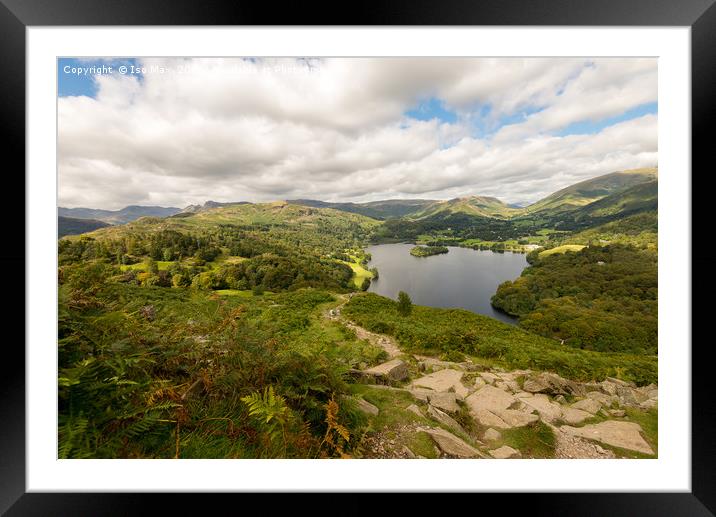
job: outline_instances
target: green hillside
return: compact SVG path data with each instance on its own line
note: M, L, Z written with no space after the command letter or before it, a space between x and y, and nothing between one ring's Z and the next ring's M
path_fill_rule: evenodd
M347 212L360 214L369 217L377 219L384 219L407 216L420 211L435 202L434 200L412 199L401 199L373 201L375 202L356 203L348 202L344 203L336 202L327 202L315 200L303 199L296 199L294 200L287 200L287 203L319 208L331 208Z
M498 199L493 197L477 196L471 196L442 201L434 202L423 210L412 215L411 219L423 219L438 215L443 216L447 214L464 214L472 216L497 218L504 219L512 217L520 213L520 209L512 208Z
M97 229L109 226L109 224L102 221L91 219L83 219L68 217L58 216L58 238L68 235L75 235L93 231Z
M572 210L589 204L599 200L609 195L642 183L653 181L657 178L658 168L647 168L643 169L635 169L611 173L577 183L556 192L537 202L522 209L521 215L538 213L553 214Z

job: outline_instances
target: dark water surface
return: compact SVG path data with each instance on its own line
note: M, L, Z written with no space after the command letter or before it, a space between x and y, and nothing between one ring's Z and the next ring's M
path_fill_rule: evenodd
M528 265L525 254L507 252L503 253L455 247L449 247L449 253L425 257L414 257L409 253L414 244L386 244L367 247L367 251L373 256L369 266L378 268L379 278L372 282L368 291L395 299L401 290L409 294L414 304L445 308L459 307L495 318L507 323L516 324L516 319L496 310L491 306L490 301L500 283L519 277L523 269Z

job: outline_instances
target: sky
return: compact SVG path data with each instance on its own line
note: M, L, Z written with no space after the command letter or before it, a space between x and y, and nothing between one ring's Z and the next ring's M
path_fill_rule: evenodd
M527 204L574 183L618 170L657 166L657 59L651 58L338 58L58 58L58 165L60 206L117 209L130 205L186 206L212 200L257 202L299 198L358 202L400 198L447 199L472 195L494 196L507 203Z

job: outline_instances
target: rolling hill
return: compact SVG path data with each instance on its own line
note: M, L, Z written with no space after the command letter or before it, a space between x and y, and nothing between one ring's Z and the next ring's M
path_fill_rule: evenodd
M75 235L93 231L97 229L109 226L109 224L98 220L90 219L83 219L58 216L58 238L68 235Z
M124 224L146 216L159 217L166 217L181 212L181 208L171 207L149 206L130 205L119 210L113 211L109 210L86 208L70 208L58 207L58 215L64 217L69 217L77 219L92 219L104 222L110 224Z
M296 199L294 200L287 200L287 203L320 208L331 208L347 212L355 213L376 219L384 219L408 216L422 210L436 202L435 200L415 199L397 199L360 203L356 203L348 202L344 203L336 202L326 202L317 200L303 199Z
M513 208L494 197L478 196L469 196L443 201L437 201L428 206L423 210L412 215L411 218L416 219L424 219L438 215L444 216L450 214L464 214L481 217L486 217L502 219L507 219L521 213L519 209Z
M555 214L587 205L615 193L636 185L657 180L658 168L644 168L615 172L580 182L560 190L522 209L521 215L538 213L543 214Z

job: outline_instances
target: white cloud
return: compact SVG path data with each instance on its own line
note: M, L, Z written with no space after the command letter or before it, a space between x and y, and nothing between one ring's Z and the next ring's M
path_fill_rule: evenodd
M474 194L494 195L507 201L533 201L573 182L615 170L651 165L657 162L657 116L650 115L611 126L593 135L554 136L554 132L574 122L617 116L632 108L656 100L656 59L392 59L267 60L213 59L149 59L141 61L149 70L141 79L118 75L98 77L98 97L65 97L58 99L60 205L114 208L132 204L184 205L206 201L263 200L304 197L332 200L367 200L401 197L445 198ZM434 96L457 114L457 122L420 121L404 116L420 102ZM473 121L481 107L490 105L487 125L525 111L533 114L482 139L470 135Z

